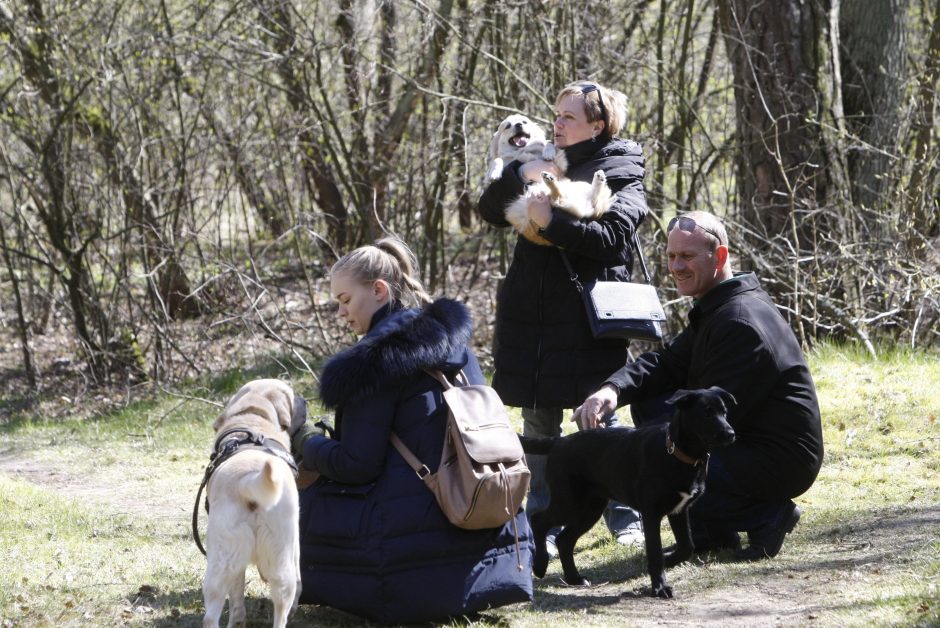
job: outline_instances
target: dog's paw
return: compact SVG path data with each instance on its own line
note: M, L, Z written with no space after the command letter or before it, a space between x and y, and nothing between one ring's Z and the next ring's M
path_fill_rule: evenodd
M549 142L544 145L542 152L542 159L545 161L554 161L556 154L556 146L552 143Z
M541 578L545 575L549 561L549 557L547 551L543 548L537 550L533 563L533 573L536 577Z
M551 173L547 171L542 171L541 174L542 179L547 183L550 183L555 181L556 180L555 176Z
M594 174L593 179L594 183L599 184L606 183L606 173L602 170L597 170Z
M491 160L487 173L486 178L491 181L499 180L501 178L504 165L503 159L497 157Z
M652 590L652 596L657 598L664 599L671 599L674 597L672 587L665 582L663 582L658 585L654 584Z

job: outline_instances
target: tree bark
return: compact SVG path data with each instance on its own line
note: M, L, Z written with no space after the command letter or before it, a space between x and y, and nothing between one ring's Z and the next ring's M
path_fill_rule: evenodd
M914 131L913 152L912 156L914 164L911 175L905 211L901 218L901 232L907 234L909 250L916 255L926 247L925 237L936 238L940 233L940 215L937 196L932 184L933 173L936 167L936 158L933 138L935 121L937 84L940 77L940 0L935 0L933 17L924 68L918 80L912 126Z
M844 110L849 131L861 141L848 158L854 200L865 208L880 209L885 203L884 193L890 186L889 176L898 147L900 114L904 100L901 96L906 66L906 39L904 16L908 4L906 0L842 0L838 24L841 46L841 68Z
M819 26L809 3L798 0L721 0L719 6L723 31L733 71L739 145L737 157L737 201L741 219L763 238L789 232L788 222L795 218L802 243L809 243L809 236L803 222L806 212L816 207L818 199L825 198L827 184L820 151L819 127L810 121L817 118L815 48ZM791 216L791 207L800 214Z

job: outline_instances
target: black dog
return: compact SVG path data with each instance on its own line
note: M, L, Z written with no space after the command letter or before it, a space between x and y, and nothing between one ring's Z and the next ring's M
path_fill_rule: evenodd
M666 581L664 566L672 567L689 558L693 551L687 508L704 490L708 453L712 448L733 443L734 431L727 422L727 404L736 403L732 395L719 387L677 392L667 401L677 408L671 422L640 427L636 429L616 428L583 431L559 438L535 438L520 436L525 453L548 455L546 477L551 497L549 507L532 515L531 523L536 543L535 576L543 577L547 568L546 534L554 526L565 526L555 539L565 579L569 585L588 585L575 566L573 556L576 541L598 521L609 498L639 510L642 516L648 567L652 583L652 596L671 599L673 591ZM664 556L660 532L661 519L667 515L676 540L676 548Z

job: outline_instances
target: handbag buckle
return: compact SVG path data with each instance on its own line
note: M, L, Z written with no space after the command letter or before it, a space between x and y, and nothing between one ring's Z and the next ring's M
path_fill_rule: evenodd
M417 477L423 481L430 473L429 469L426 465L422 465L419 469L415 470Z

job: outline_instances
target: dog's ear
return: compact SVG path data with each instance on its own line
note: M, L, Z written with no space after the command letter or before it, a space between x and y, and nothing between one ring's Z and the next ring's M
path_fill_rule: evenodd
M718 386L713 386L708 389L717 395L724 403L727 408L738 405L734 396L729 392L722 388Z
M217 417L212 426L213 430L217 432L219 430L228 414L224 412Z
M275 408L277 423L284 431L289 431L292 425L293 414L295 407L295 396L292 389L289 384L283 383L266 396Z
M671 405L678 405L698 395L698 391L679 389L665 402Z
M300 395L295 392L293 402L290 430L291 433L295 433L307 420L307 405L305 399Z
M503 123L501 122L497 128L491 140L488 152L488 156L490 160L497 158L499 155L500 146L499 145L502 134Z

